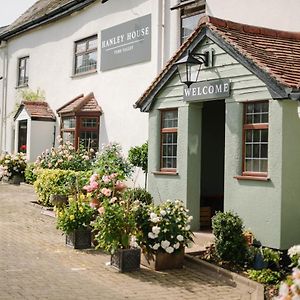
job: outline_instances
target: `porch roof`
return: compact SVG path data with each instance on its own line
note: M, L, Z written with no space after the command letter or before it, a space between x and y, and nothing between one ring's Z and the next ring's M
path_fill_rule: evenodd
M299 93L300 85L300 32L289 32L276 30L237 23L209 16L205 16L200 20L199 25L186 41L181 46L154 80L138 100L134 106L144 111L148 111L154 97L176 71L174 63L185 55L188 50L193 50L205 37L209 38L261 79L268 87L271 93L275 99L293 98L294 95Z
M17 112L14 117L14 119L16 119L23 109L24 109L32 120L54 121L56 120L55 114L49 106L47 102L41 101L22 101L20 106Z
M79 112L97 112L102 115L102 110L97 101L95 98L93 93L89 93L89 94L85 96L82 94L76 97L58 109L57 112L59 115L68 114L75 114Z

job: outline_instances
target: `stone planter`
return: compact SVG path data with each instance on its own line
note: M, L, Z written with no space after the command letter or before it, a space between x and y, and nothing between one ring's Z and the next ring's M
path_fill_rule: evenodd
M116 251L112 256L111 254L111 265L115 267L121 272L126 272L137 271L140 269L141 253L140 249L133 248L131 249L120 249Z
M58 207L62 207L68 204L68 196L64 195L51 195L50 198L50 203L54 206Z
M141 264L153 270L160 271L160 270L173 269L179 269L183 267L184 259L184 248L182 247L179 252L172 253L170 254L166 252L158 251L156 254L142 253L141 260Z
M77 229L72 232L68 234L66 234L66 245L75 249L84 249L91 248L91 229L89 228L79 228L81 229Z

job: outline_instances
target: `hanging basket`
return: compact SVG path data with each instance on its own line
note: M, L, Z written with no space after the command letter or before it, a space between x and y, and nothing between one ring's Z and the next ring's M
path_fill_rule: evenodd
M133 248L131 249L121 249L117 250L114 254L111 255L111 265L115 267L121 272L128 272L137 271L140 269L141 253L140 249Z
M141 264L153 270L160 271L160 270L173 269L179 269L183 267L184 259L184 247L182 247L179 252L172 253L170 254L166 252L159 251L153 254L154 253L142 253L141 260Z
M91 229L89 228L80 228L82 229L77 229L72 232L68 234L66 234L66 245L75 249L84 249L91 248Z

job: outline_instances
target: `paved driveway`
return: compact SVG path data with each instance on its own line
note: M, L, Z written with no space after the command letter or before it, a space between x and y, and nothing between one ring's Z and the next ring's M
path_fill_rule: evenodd
M24 185L16 186L0 183L0 299L74 299L111 299L115 300L122 299L153 299L157 300L166 299L232 299L248 299L238 289L202 273L198 265L186 262L183 270L157 272L142 268L140 272L122 274L105 264L109 261L109 256L100 251L77 251L64 246L64 237L55 228L55 219L42 214L40 208L30 202L36 200L32 187Z

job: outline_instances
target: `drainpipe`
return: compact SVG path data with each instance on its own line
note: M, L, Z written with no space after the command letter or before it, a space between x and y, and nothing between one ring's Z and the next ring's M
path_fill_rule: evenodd
M162 67L163 60L164 54L164 26L163 22L164 18L164 6L165 0L158 0L157 13L158 17L157 30L157 44L158 42L157 49L158 49L157 54L157 74L159 73Z
M2 72L2 81L1 110L1 119L0 124L1 128L0 129L0 152L5 150L6 146L6 118L7 112L6 114L7 106L7 83L8 63L8 57L7 42L2 40L0 43L0 50L2 50L3 65Z

